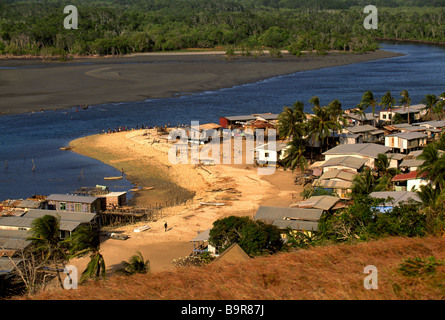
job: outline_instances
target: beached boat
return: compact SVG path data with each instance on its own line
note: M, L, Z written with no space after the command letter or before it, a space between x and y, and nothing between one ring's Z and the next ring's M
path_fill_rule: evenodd
M212 202L198 202L202 205L206 205L217 206L224 206L225 204L226 203Z
M119 180L123 178L122 176L118 176L114 177L104 177L104 180Z
M112 239L121 240L125 240L129 238L129 236L124 234L110 233L107 235Z
M72 150L72 147L70 146L68 147L61 147L60 150Z
M151 227L147 225L143 225L145 226L138 227L134 229L134 232L137 233L145 231L150 229Z

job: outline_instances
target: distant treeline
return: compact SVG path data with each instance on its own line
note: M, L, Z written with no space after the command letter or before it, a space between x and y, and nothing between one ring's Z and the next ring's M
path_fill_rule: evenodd
M379 10L379 21L378 30L365 30L362 23L366 16L363 9L369 2L358 0L305 1L301 0L128 0L91 0L47 1L1 0L0 5L0 54L24 55L109 54L125 54L138 52L169 51L190 48L213 48L217 47L253 50L260 48L288 49L295 54L307 50L316 50L321 53L331 50L362 52L375 50L378 46L375 38L394 38L427 41L445 41L445 7L445 0L427 1L413 0L401 1L397 0L373 1ZM75 30L64 30L63 23L66 16L62 9L69 4L77 6L79 13L79 28Z

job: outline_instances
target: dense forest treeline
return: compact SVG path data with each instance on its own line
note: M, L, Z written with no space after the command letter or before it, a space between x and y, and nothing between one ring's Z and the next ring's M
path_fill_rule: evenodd
M299 0L126 0L93 1L79 0L61 1L55 0L28 1L22 0L5 0L0 3L0 54L24 55L111 54L124 54L138 52L167 51L189 48L210 48L219 47L252 50L260 48L288 49L293 54L308 50L316 50L321 53L331 50L362 52L375 50L378 46L375 38L394 38L427 41L445 41L445 0L373 1L379 10L378 30L366 30L363 26L363 21L367 15L363 11L368 1L356 0L307 1ZM63 21L67 15L62 12L67 4L76 5L79 15L79 28L75 30L64 30Z

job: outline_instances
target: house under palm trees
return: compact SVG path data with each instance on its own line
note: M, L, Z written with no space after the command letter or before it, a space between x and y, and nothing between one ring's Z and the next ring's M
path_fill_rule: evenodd
M420 122L426 113L424 109L426 105L422 104L418 104L416 105L412 105L407 108L402 106L398 106L392 109L381 110L379 113L379 121L386 123L390 123L396 114L400 115L402 122L408 122L408 115L411 123Z

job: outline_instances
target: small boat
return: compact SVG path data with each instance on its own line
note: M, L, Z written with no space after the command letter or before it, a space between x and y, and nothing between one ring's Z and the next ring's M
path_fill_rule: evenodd
M104 177L104 180L119 180L123 178L122 176L118 176L114 177Z
M202 205L218 206L224 206L225 204L226 203L210 202L198 202Z
M150 229L151 227L147 225L145 225L134 229L134 232L137 233L145 231Z
M60 150L72 150L72 147L68 146L70 147L61 147Z

